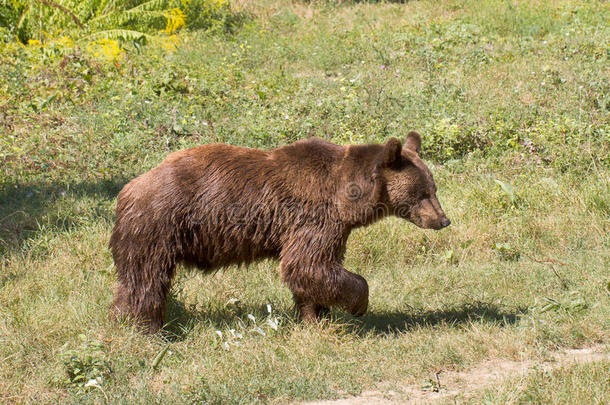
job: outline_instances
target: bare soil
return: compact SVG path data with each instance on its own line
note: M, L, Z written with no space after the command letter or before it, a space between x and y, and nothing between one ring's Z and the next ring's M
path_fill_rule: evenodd
M424 386L420 385L395 386L395 390L385 390L381 389L365 391L360 395L341 399L309 402L305 405L372 405L403 404L418 404L450 399L459 395L468 397L470 393L476 392L500 383L509 378L527 374L535 368L549 370L574 363L586 363L605 360L610 360L610 355L603 345L565 350L553 353L549 360L539 361L526 359L519 361L493 359L461 372L443 370L433 376L433 383Z

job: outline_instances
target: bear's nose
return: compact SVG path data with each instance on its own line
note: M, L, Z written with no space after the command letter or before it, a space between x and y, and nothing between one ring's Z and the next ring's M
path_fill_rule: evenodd
M441 227L444 228L450 225L451 223L451 222L448 218L444 218L441 222Z

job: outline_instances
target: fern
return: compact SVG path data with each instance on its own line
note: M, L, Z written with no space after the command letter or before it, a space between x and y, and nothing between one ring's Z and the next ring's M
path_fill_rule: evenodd
M56 34L61 31L69 31L72 37L77 40L97 38L132 40L144 37L151 37L153 32L159 30L152 27L156 25L159 29L162 20L167 20L169 0L153 0L142 2L130 8L125 7L127 1L123 0L37 0L23 1L14 0L10 3L5 0L3 4L21 11L12 28L13 34L19 34L24 42L36 33L41 41L45 32Z
M216 24L228 27L238 20L226 17L231 14L227 0L86 0L0 0L0 7L3 7L2 22L12 34L17 36L23 43L33 38L43 41L45 35L55 36L66 35L77 41L95 37L128 40L145 37L150 38L161 35L171 35L188 22L189 27L208 28Z
M90 23L94 24L104 21L112 22L121 24L131 19L140 18L153 18L164 17L163 5L167 2L164 0L152 0L123 11L122 9L116 8L95 17L90 20Z
M165 0L151 0L149 1L133 7L128 11L147 10L158 10L163 8L167 5L167 1Z
M143 19L164 18L166 13L162 11L130 10L125 11L117 11L99 16L94 19L90 20L89 25L90 27L103 26L118 26L126 23L132 20Z

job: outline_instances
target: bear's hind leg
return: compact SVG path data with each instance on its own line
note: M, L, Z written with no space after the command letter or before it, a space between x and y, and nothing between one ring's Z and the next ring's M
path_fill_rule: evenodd
M127 318L135 322L149 333L155 333L162 327L166 308L167 296L171 286L171 281L174 271L174 265L156 267L151 266L140 266L137 270L129 272L121 271L120 265L117 267L118 283L110 312L117 318Z

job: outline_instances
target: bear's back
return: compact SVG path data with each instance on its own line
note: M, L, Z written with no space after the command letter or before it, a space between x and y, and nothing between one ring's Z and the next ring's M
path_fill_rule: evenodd
M160 166L172 172L173 181L180 185L182 191L194 187L200 191L204 188L209 192L223 194L228 198L251 193L259 195L273 193L296 197L300 199L317 201L330 198L334 191L334 175L341 162L345 148L316 138L311 138L271 150L264 150L221 144L204 145L170 154Z
M345 148L317 138L311 138L281 147L272 151L270 157L275 163L276 167L281 168L280 172L282 181L289 186L292 194L301 199L313 202L328 201L334 198L337 185L337 175L345 153Z
M129 195L129 200L154 200L158 203L165 201L180 205L192 203L194 199L211 199L227 202L236 198L251 197L245 199L260 200L261 195L272 193L295 197L299 199L316 201L331 199L335 189L334 175L341 163L346 148L315 138L310 138L295 143L277 148L270 151L223 144L209 144L174 152L168 155L159 166L145 173L128 183L120 193L119 201Z

